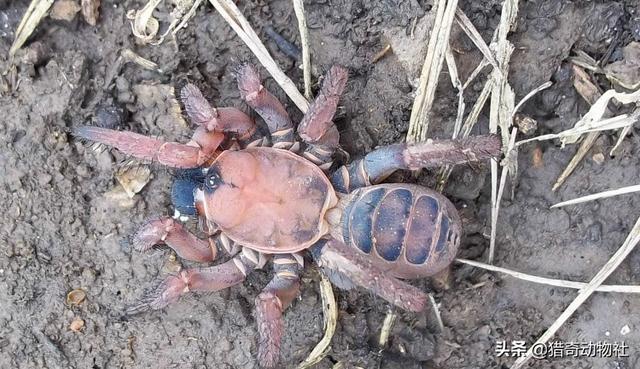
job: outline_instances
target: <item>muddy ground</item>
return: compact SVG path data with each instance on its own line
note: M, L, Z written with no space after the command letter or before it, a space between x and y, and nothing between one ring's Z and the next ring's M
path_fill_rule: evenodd
M15 61L15 69L6 57L19 18L28 5L28 1L0 1L0 67L4 73L0 85L0 197L4 212L0 226L0 368L257 368L253 300L269 279L269 271L256 272L242 285L216 294L188 296L165 310L125 318L122 312L161 277L179 267L168 251L143 255L132 251L128 238L141 223L152 216L171 213L169 193L172 172L154 165L152 181L130 201L113 194L118 185L113 175L124 158L116 152L98 151L68 135L71 127L88 123L136 131L175 140L187 140L190 129L173 115L167 91L193 81L217 105L242 106L231 72L237 63L256 60L210 5L203 6L185 30L160 46L137 46L126 17L127 10L142 8L142 1L102 2L99 24L93 28L77 17L70 22L46 18ZM495 355L497 340L523 340L531 345L575 297L576 291L537 285L456 265L451 289L433 293L442 313L444 332L436 332L428 316L401 312L385 349L376 346L388 304L361 290L338 291L339 321L330 352L317 368L330 368L339 361L349 368L507 368L515 359ZM520 173L512 201L507 194L498 224L496 264L532 274L587 282L620 246L639 214L640 196L630 195L549 211L552 203L639 182L640 137L636 127L615 158L607 155L617 136L604 134L564 186L555 193L549 189L575 151L574 145L563 149L554 141L526 145L520 152ZM402 141L406 134L415 85L433 18L432 1L334 1L306 2L314 63L320 75L335 63L347 66L352 75L336 121L342 133L342 146L354 157L381 145ZM589 108L572 87L571 70L564 61L576 47L597 58L619 59L622 46L640 38L640 6L637 1L576 1L540 0L521 2L517 28L510 38L516 46L509 75L518 100L533 88L551 79L557 83L525 106L523 111L538 120L537 134L556 132L571 126ZM554 339L575 342L603 341L629 344L628 357L531 360L531 368L640 368L640 296L597 292L569 320ZM489 194L486 165L459 168L446 190L466 220L461 257L485 260L488 246ZM317 270L307 268L301 296L286 313L286 333L283 346L283 367L296 367L322 337L322 313ZM243 1L239 4L282 68L302 87L299 64L280 51L264 30L270 26L298 45L297 25L290 1ZM445 71L441 78L430 133L437 138L450 135L457 99ZM460 5L487 41L500 20L500 1L460 1ZM456 26L451 40L463 81L482 57ZM640 283L640 250L635 250L607 282L611 284ZM126 47L159 64L163 73L146 71L131 63L116 69L118 53ZM80 287L88 296L78 307L65 304L66 293ZM270 78L265 84L281 98L296 121L301 115ZM468 88L465 99L470 107L483 85L479 81ZM394 51L374 64L371 58L389 42ZM488 131L488 111L483 112L477 132ZM69 329L72 320L82 318L85 327L77 333ZM172 8L162 3L156 16L164 21ZM432 186L430 172L417 181ZM430 291L429 281L417 281L413 284ZM393 179L413 181L412 176L401 173Z

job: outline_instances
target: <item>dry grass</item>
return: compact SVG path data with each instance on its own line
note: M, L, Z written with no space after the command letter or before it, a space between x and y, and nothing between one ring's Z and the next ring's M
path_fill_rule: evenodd
M156 38L160 28L160 24L157 19L153 17L153 13L156 7L160 4L161 0L149 0L142 9L138 11L132 10L127 13L127 17L132 21L132 32L139 42L146 44L158 45L162 44L168 35L175 36L178 31L186 26L187 22L194 16L196 11L205 0L176 0L174 3L175 7L169 16L170 23L167 29L163 34Z
M15 32L15 38L9 51L9 56L13 57L17 51L23 45L50 8L54 1L52 0L32 0Z
M330 349L330 345L337 325L338 312L337 305L331 283L323 274L320 274L321 278L320 285L323 307L325 327L325 332L322 339L311 352L307 358L298 367L298 369L306 369L318 363L326 356Z
M551 208L555 208L582 203L615 196L637 192L640 192L640 185L635 185L621 188L602 192L582 197L554 204Z
M483 269L508 275L518 279L534 283L558 287L576 289L580 290L586 287L588 283L541 277L516 271L506 268L471 260L463 259L456 259L457 262ZM595 290L599 292L635 293L640 293L640 286L632 285L601 285Z
M258 60L264 67L299 109L304 113L309 109L309 103L305 97L300 93L295 84L279 67L247 20L242 14L233 1L229 0L210 0L210 2L236 33L255 55Z
M378 344L380 348L384 348L387 344L389 337L395 321L398 315L393 311L389 311L386 316L383 322L380 335Z
M305 91L304 95L308 100L312 99L311 84L311 56L309 42L309 36L303 2L303 0L293 0L294 9L298 22L299 31L301 39L302 52L303 72L304 85Z
M622 245L618 250L586 286L579 291L578 295L556 320L529 349L525 355L517 359L515 363L512 365L511 369L520 369L532 356L532 347L537 344L545 344L573 314L588 298L613 272L624 260L640 241L640 218L638 218L633 228Z
M451 27L455 17L455 12L457 8L458 0L438 0L435 7L436 15L433 29L429 41L427 53L421 73L416 97L413 104L407 136L407 142L419 142L426 141L428 137L427 135L429 122L429 116L435 97L435 93L439 77L445 58L446 52L449 47L449 42Z
M593 145L599 136L601 132L592 132L587 134L573 157L556 181L552 187L552 191L556 191L567 179L586 155ZM574 87L584 100L591 105L593 105L601 95L596 85L592 82L590 76L580 67L574 64L573 68L574 74Z
M505 0L503 4L500 22L497 29L495 46L496 58L499 68L493 71L492 75L493 83L492 82L489 128L491 133L498 133L498 126L502 137L503 146L507 147L512 140L509 136L510 128L513 122L513 113L515 109L514 94L512 89L508 82L508 69L510 58L514 48L507 37L515 23L518 10L518 0ZM492 263L494 259L496 232L500 198L498 198L498 163L492 160L491 165L491 229L488 262ZM517 152L507 156L503 164L504 177L511 171L512 175L517 171Z
M605 92L592 106L588 113L575 124L573 128L554 134L548 134L535 137L517 142L516 146L535 141L539 141L555 139L560 139L563 145L575 143L581 136L589 133L622 128L635 124L640 117L640 108L636 107L636 109L630 113L622 114L604 119L604 114L608 111L607 107L612 98L623 104L640 103L640 90L628 93L624 92L618 92L612 89Z

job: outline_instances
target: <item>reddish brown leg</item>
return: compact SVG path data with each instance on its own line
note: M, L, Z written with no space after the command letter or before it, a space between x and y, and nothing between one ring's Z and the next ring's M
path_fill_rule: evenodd
M293 124L288 114L282 105L262 84L259 76L256 70L250 64L242 64L236 72L238 85L242 98L262 117L269 129L273 143L273 147L289 149L294 143Z
M201 292L211 292L216 291L236 285L244 281L247 274L264 262L263 257L249 250L249 253L253 255L248 258L245 252L222 264L205 268L196 268L183 270L177 274L168 277L163 281L150 293L143 298L140 303L127 309L127 314L136 314L151 309L155 310L164 308L171 303L176 302L181 296L190 291Z
M331 180L337 190L346 193L358 188L378 183L397 170L401 169L412 170L424 168L436 168L443 165L453 165L494 158L500 155L501 149L501 141L497 135L486 135L454 140L431 140L424 142L409 144L399 144L382 147L369 153L364 157L338 169L332 176Z
M275 275L271 281L255 299L256 317L259 335L258 348L258 360L261 366L265 368L273 368L278 364L280 352L280 348L283 332L283 328L282 313L299 293L300 284L299 279L299 274L301 266L296 258L291 255L278 255L273 258Z
M254 141L262 140L262 136L257 131L255 123L248 115L238 109L232 107L214 108L206 101L201 92L194 84L188 84L181 90L181 96L187 114L190 118L192 122L202 127L207 131L213 131L233 134L238 140L244 143L243 146L250 145Z
M297 132L300 136L308 145L303 155L308 159L320 166L327 168L331 166L332 156L339 144L339 133L335 125L332 120L334 116L340 96L344 90L347 80L348 74L347 70L339 66L334 66L329 71L326 76L319 94L307 112L298 126Z
M213 158L217 148L224 138L223 134L219 132L195 131L194 138L189 144L181 144L173 142L167 142L132 132L124 132L89 126L82 126L74 129L73 134L78 137L97 142L113 147L126 154L145 160L156 161L164 165L179 168L193 168L201 166Z
M427 299L426 294L417 288L386 274L385 271L372 264L366 257L357 253L342 242L334 239L320 241L313 247L312 252L318 265L329 270L327 274L331 280L340 286L347 287L349 282L367 289L394 305L409 311L420 312L426 307Z
M182 223L175 219L167 217L151 220L144 224L133 238L133 245L136 250L143 252L152 248L152 246L159 244L165 244L175 251L180 257L189 260L199 262L210 262L216 259L217 253L217 248L214 239L202 240L187 230Z

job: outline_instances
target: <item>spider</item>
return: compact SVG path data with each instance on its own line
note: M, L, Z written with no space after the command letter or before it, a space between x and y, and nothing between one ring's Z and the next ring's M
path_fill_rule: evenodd
M182 258L211 264L222 250L233 256L229 261L213 266L185 269L168 277L133 310L161 309L189 291L216 291L242 283L249 272L264 266L270 259L275 275L255 300L256 319L259 333L258 360L263 367L274 367L278 362L283 328L282 313L298 294L300 287L299 273L303 267L303 252L309 249L315 261L339 287L349 288L355 285L365 288L398 307L412 311L424 310L427 298L424 292L400 280L434 275L447 267L453 260L460 242L461 221L454 205L440 193L414 184L380 183L396 170L427 168L484 160L499 155L501 145L498 136L480 136L459 140L434 140L412 144L397 144L378 148L362 158L332 170L332 158L339 145L339 132L332 121L340 96L345 88L348 74L345 68L334 66L328 72L318 95L296 129L282 104L262 85L257 71L246 63L237 69L236 74L241 97L262 117L270 135L261 134L254 120L237 108L213 108L194 85L185 86L181 93L186 113L197 127L191 141L185 144L164 141L135 133L88 126L74 129L75 136L108 145L137 158L154 161L183 170L174 182L171 194L176 216L151 220L142 226L133 238L135 250L145 251L157 244L166 244ZM201 219L206 238L202 239L188 231L179 219L194 215Z

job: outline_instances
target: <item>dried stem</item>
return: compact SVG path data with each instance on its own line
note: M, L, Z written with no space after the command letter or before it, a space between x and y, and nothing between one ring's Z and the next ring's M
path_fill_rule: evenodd
M456 0L438 0L436 8L436 14L434 26L430 38L427 52L421 73L417 94L412 108L407 138L407 142L419 142L426 141L429 121L429 116L433 103L438 80L445 58L446 51L449 47L449 42L451 27L453 22L458 1Z
M565 288L582 289L588 285L587 283L542 277L532 275L493 265L471 260L463 259L456 259L457 262L469 265L490 271L502 273L513 277L519 279L535 283ZM640 293L640 286L632 285L600 285L595 291L602 292L635 293Z
M232 0L209 0L214 7L218 11L237 34L251 50L260 62L290 98L303 113L306 113L309 107L309 103L303 95L298 90L293 82L279 67L257 35L251 26Z
M577 204L595 200L626 194L632 193L640 191L640 185L635 185L631 186L625 187L617 189L605 191L598 193L566 201L555 204L550 208L556 208L564 206Z
M611 274L624 260L640 241L640 218L638 218L634 226L623 244L618 250L588 284L579 291L578 295L574 300L563 312L558 318L536 342L529 349L525 355L517 359L515 363L512 365L511 369L517 369L522 368L527 361L532 357L532 351L535 346L546 343L574 313Z
M306 22L303 0L293 0L293 4L298 23L299 30L301 39L302 49L303 73L305 96L308 100L312 100L311 83L311 61L309 41L309 34Z

